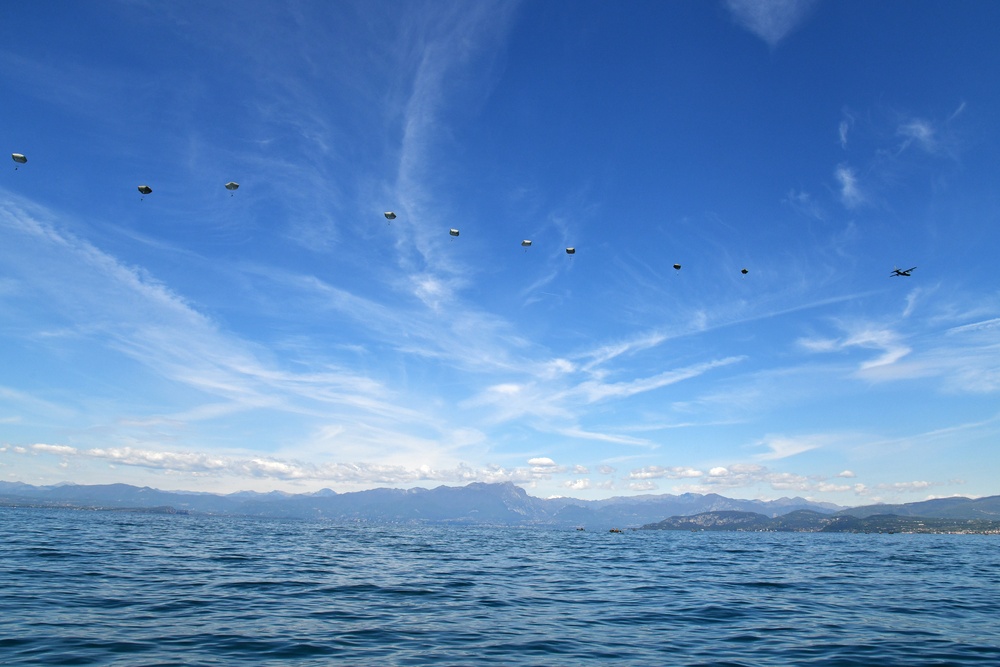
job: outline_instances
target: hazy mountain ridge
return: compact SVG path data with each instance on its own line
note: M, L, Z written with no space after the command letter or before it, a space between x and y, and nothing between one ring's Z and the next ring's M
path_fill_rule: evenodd
M613 526L638 526L678 514L691 514L714 510L747 510L773 516L804 508L828 512L841 508L797 498L787 498L771 501L729 499L716 494L648 495L591 501L564 497L547 499L537 498L511 483L494 484L474 483L461 487L440 486L433 489L394 489L384 488L339 494L328 489L304 494L241 492L225 495L207 493L175 492L123 484L36 486L20 483L0 482L0 503L8 505L35 505L115 509L172 508L186 512L296 518L327 518L338 521L427 522L602 528Z
M942 498L903 504L881 504L842 509L840 513L862 518L877 514L891 514L901 516L965 519L977 519L1000 520L1000 496L989 496L975 499L960 497Z
M690 516L674 516L662 521L642 526L643 530L739 531L768 532L794 532L937 533L1000 533L1000 521L978 518L937 518L891 514L870 514L860 517L842 512L831 515L808 510L799 510L774 518L751 512L731 511L708 512Z
M0 504L11 506L49 506L110 509L140 509L171 508L182 512L293 518L325 518L335 521L359 521L412 523L453 523L596 528L641 526L662 521L667 517L692 516L709 512L744 512L770 519L807 510L820 516L847 515L859 520L871 514L905 514L907 508L919 507L924 517L937 510L944 518L989 518L1000 513L1000 497L976 499L956 498L895 506L882 505L849 509L799 498L783 498L772 501L730 499L716 494L649 495L592 500L568 498L538 499L512 483L474 483L461 487L398 489L383 488L341 494L327 489L305 494L241 492L225 495L200 492L165 491L123 484L34 486L18 482L0 482Z

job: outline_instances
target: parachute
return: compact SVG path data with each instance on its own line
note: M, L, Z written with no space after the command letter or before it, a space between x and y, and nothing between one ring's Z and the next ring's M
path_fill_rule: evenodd
M396 218L396 214L394 212L390 211L386 211L384 214L385 218L390 222Z
M449 231L450 236L455 237L459 237L460 233L458 229L451 228Z
M675 270L679 270L682 268L680 264L679 263L676 263L672 265Z
M741 268L741 274L745 275L748 273L748 269L747 268L743 268L742 270Z
M24 164L27 162L27 158L23 154L17 153L12 153L12 160L19 164ZM19 169L15 166L15 170Z
M570 255L574 255L576 251L574 247L567 247L566 250L566 254Z
M147 195L151 193L152 192L152 188L147 185L139 185L138 187L138 191L143 195Z
M235 182L230 181L225 184L226 189L233 191L237 190L239 188L239 184Z
M532 245L532 241L530 240L523 240L520 245L526 248L530 247Z

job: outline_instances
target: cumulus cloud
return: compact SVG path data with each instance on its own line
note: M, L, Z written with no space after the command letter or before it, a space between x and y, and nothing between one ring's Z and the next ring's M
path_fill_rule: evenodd
M923 481L913 481L909 482L901 482L877 485L879 489L889 490L906 493L919 492L927 489L935 485L933 482Z
M643 481L639 482L633 482L629 483L628 488L634 491L648 491L657 490L658 486L655 482L649 481Z
M701 471L693 468L685 467L672 467L649 466L637 469L631 471L628 478L633 480L663 478L674 479L683 479L700 477L705 474Z
M849 492L852 488L850 485L825 482L819 482L816 486L815 490L819 492L830 493L834 493Z
M59 455L71 455L76 453L76 449L72 447L61 445L52 445L39 443L32 446L32 449L37 452L54 454Z
M743 488L765 484L774 490L799 492L803 493L820 491L823 480L808 477L791 473L773 471L764 466L753 464L735 464L728 466L719 466L711 468L706 476L703 476L698 484L680 486L677 490L683 492L710 493L717 492L721 489Z
M726 5L736 21L745 28L765 41L773 48L785 37L793 31L806 17L816 0L727 0Z
M567 471L567 467L558 465L554 460L548 457L536 457L528 460L528 463L531 467L531 472L536 476L548 479L550 475L558 473L563 473Z
M574 490L583 490L591 488L591 479L578 479L576 480L568 480L563 483L564 487Z
M616 468L608 465L600 465L598 468L598 473L604 475L611 475L616 472Z
M855 473L850 470L845 470L837 474L837 477L844 478L852 478L856 477Z
M557 465L552 458L545 457L536 457L528 460L528 464L532 466L539 467L554 467Z
M363 462L349 463L315 463L264 456L230 456L192 452L176 452L127 447L93 448L87 449L69 446L39 443L24 447L12 447L11 452L18 454L46 454L59 456L66 460L77 458L103 461L109 464L131 466L169 473L185 473L197 476L233 477L247 479L264 479L288 481L309 481L361 485L384 484L405 484L428 481L447 483L500 482L527 483L563 470L548 458L531 459L543 463L529 468L520 467L510 469L494 465L489 465L478 468L460 464L453 468L436 469L426 465L414 468L396 465Z

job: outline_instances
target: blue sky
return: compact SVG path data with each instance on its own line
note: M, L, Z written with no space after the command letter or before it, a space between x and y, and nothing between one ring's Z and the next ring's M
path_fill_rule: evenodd
M15 3L0 9L0 129L5 150L29 158L0 171L0 479L38 484L124 482L168 489L313 491L513 481L535 495L593 498L644 493L716 492L732 497L803 496L847 505L1000 494L1000 231L1000 50L993 45L1000 4L987 2L588 2L365 2L201 3ZM910 277L889 277L896 267L918 267Z

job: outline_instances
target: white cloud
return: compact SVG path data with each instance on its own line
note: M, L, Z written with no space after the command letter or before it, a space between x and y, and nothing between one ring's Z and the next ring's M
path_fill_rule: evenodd
M783 472L776 472L758 464L734 464L726 467L718 466L710 469L709 474L701 479L700 483L680 486L676 489L682 492L715 493L722 489L746 488L766 484L773 490L803 492L818 491L818 481L801 475Z
M854 208L864 202L865 198L860 189L856 173L853 168L842 164L835 169L835 176L840 186L840 193L841 201L846 208Z
M899 335L892 330L876 325L867 325L859 323L848 324L850 329L845 337L837 339L825 338L803 338L796 341L800 347L811 352L828 353L848 350L852 348L872 349L881 351L880 355L872 359L868 359L860 363L857 372L859 376L869 379L886 379L885 368L892 366L911 353L911 348L902 342Z
M591 488L591 479L578 479L576 480L568 480L563 483L564 487L574 490L583 490Z
M582 393L588 402L595 402L612 397L618 398L631 396L636 394L650 391L696 377L710 370L726 366L743 361L745 357L735 356L698 364L684 368L667 371L655 376L616 383L604 383L596 381L586 381L577 386L571 393Z
M621 444L632 445L647 447L653 447L654 445L650 440L646 439L623 435L599 433L587 431L577 428L562 428L557 430L558 433L567 437L576 438Z
M37 452L61 455L72 455L76 453L76 449L68 446L60 445L48 445L50 444L39 443L31 446L31 449Z
M818 202L808 193L803 191L791 190L782 201L787 204L794 210L808 218L822 221L826 219L827 215Z
M638 469L632 470L629 474L628 478L633 480L666 478L671 479L684 479L701 477L705 474L701 471L693 468L676 466L672 467L649 466Z
M852 478L856 477L855 473L850 470L845 470L837 474L837 477L844 478Z
M379 484L410 484L425 481L448 483L499 482L529 483L539 477L539 471L552 472L559 471L555 463L527 468L506 469L495 465L475 468L462 464L452 468L412 467L363 462L349 463L318 463L264 456L243 456L155 450L130 447L96 448L87 449L68 446L39 443L26 448L12 447L13 454L49 454L68 459L87 459L169 473L187 473L195 476L228 477L240 479L261 479L291 481L312 481L364 486ZM552 459L540 458L543 462Z
M931 153L935 152L937 145L935 137L935 130L932 124L928 121L921 119L914 119L900 125L897 129L897 135L904 137L903 149L914 144L926 152Z
M838 129L839 142L842 148L846 149L847 147L849 131L854 121L853 117L848 116L848 117L840 121Z
M658 486L655 482L649 481L643 481L639 482L632 482L628 484L628 488L633 491L650 491L657 490Z
M877 485L879 489L890 490L899 492L910 493L922 491L936 485L935 483L924 481L912 481L910 482L902 482Z
M774 47L797 27L807 15L814 4L814 0L727 0L725 4L739 24Z
M979 332L992 332L1000 328L1000 318L992 318L986 320L949 328L946 333L950 335L955 334L959 334Z
M756 444L768 448L769 452L756 455L759 460L775 460L787 458L823 446L828 439L823 436L802 436L798 437L768 436Z
M535 467L553 467L558 466L553 459L546 457L536 457L528 460L528 464Z

